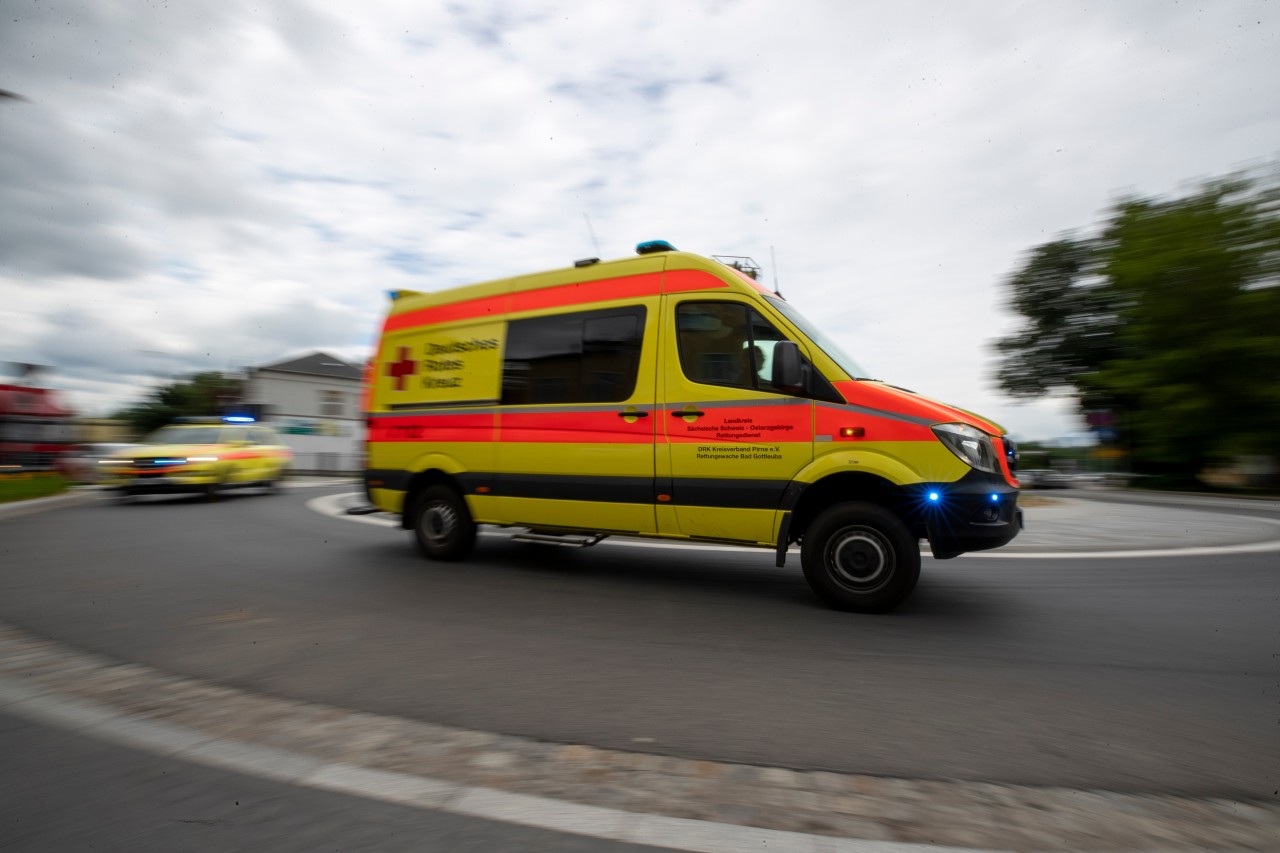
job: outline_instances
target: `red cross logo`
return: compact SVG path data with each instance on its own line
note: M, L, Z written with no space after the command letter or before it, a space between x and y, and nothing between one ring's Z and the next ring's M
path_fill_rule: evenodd
M405 390L405 377L415 374L417 367L417 361L410 359L410 347L400 347L398 351L398 362L388 362L386 366L386 374L395 380L395 390Z

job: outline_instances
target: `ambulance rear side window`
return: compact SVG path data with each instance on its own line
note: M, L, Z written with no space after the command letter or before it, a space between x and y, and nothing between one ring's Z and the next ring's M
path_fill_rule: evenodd
M633 393L637 378L645 317L644 305L623 308L605 309L510 321L508 328L503 367L502 404L521 405L555 403L605 403L626 401Z

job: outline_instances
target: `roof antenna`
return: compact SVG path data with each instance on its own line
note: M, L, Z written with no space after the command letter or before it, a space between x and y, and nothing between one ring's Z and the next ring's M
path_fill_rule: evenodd
M588 230L592 242L594 247L596 256L599 257L600 253L599 245L590 220L588 215L584 212L583 214Z
M780 298L784 298L781 293L778 284L778 280L776 258L773 245L770 248L771 266L773 271L774 285L774 293Z

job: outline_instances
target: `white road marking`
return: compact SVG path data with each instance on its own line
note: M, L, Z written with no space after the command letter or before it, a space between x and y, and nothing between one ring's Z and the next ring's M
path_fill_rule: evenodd
M364 515L347 515L345 511L349 507L361 504L348 500L354 497L363 501L363 496L359 493L346 493L322 496L308 500L305 507L321 514L339 518L350 521L384 527L399 528L399 521L388 514Z
M1189 546L1161 549L1110 550L1094 551L1047 551L1029 552L1002 550L971 552L963 556L1000 559L1109 559L1214 556L1233 554L1266 553L1280 551L1280 539L1261 542L1218 546ZM308 501L306 506L315 512L351 521L389 528L400 528L399 520L388 514L364 515L346 515L345 510L353 497L363 501L363 496L357 492L319 497ZM633 540L619 537L609 539L595 547L614 546L637 548L697 550L721 553L763 553L770 549L725 545L693 544L678 542ZM1254 520L1280 527L1280 520L1250 517ZM506 538L509 534L482 530L481 535ZM793 547L788 551L788 555L798 555L799 549ZM922 550L922 554L929 555L928 550Z

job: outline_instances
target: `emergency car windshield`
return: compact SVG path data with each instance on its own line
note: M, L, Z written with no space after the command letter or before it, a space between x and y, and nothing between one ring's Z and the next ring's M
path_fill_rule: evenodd
M151 444L214 444L219 443L221 430L216 427L170 427L162 428L144 438L142 443Z
M837 345L790 304L778 298L766 296L767 301L792 323L853 379L867 379L871 378L860 366Z

